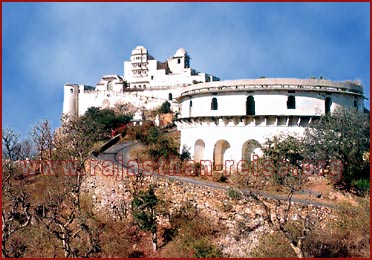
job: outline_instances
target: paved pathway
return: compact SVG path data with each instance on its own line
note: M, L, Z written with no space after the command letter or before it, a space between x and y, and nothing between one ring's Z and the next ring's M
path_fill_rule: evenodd
M131 159L129 154L131 150L142 145L137 141L131 141L129 142L119 143L111 147L104 152L99 155L98 158L100 160L109 160L122 167L127 168L127 162ZM207 181L199 180L184 176L180 176L160 175L155 173L153 174L161 178L165 178L191 184L218 189L227 190L230 186L223 185L216 183L212 183ZM308 205L337 209L337 206L329 203L316 201L312 201L308 199L292 197L292 202ZM255 191L247 189L238 189L244 193L249 194L253 193L254 194L260 195L268 199L283 200L287 199L287 195L282 195L274 194L262 191Z

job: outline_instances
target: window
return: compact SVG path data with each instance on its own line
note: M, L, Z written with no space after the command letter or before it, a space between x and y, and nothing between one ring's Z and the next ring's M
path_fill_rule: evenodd
M354 100L354 108L358 108L357 102L358 101Z
M294 109L296 108L295 97L293 96L289 96L287 102L287 109Z
M325 114L329 114L331 109L332 101L330 97L327 97L325 100Z
M73 93L74 91L72 87L70 90L70 93Z
M151 80L155 79L154 78L154 76L151 76Z
M217 98L212 98L211 106L211 110L217 110L218 109L218 105Z
M254 98L253 96L249 96L248 98L247 96L246 105L246 115L255 115L255 103Z
M189 103L189 117L193 116L192 115L192 100L190 100Z
M172 93L169 93L168 96L168 100L172 100Z
M181 59L179 57L178 59L178 64L182 63L181 62Z

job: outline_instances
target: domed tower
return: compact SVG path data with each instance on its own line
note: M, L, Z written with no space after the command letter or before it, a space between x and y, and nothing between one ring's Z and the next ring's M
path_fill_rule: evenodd
M78 102L79 86L75 84L65 84L64 87L64 95L63 110L63 114L65 114L71 116L78 116Z
M186 69L190 68L190 58L187 52L182 48L181 48L176 51L176 53L169 59L168 60L168 64L171 71L176 74L179 73L183 73L185 70Z

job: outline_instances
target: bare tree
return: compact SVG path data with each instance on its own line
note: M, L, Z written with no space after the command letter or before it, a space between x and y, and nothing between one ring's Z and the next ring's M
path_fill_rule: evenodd
M11 208L7 212L3 207L2 214L2 257L19 257L21 256L15 255L12 251L7 249L7 243L13 233L30 225L32 216L30 212L30 206L29 199L28 195L21 190L18 194L12 193L12 199L9 206L6 208Z
M20 150L20 146L19 141L20 135L13 130L9 128L5 128L7 129L2 129L2 145L3 149L2 153L4 158L8 159L13 161L18 159Z
M35 125L32 129L30 133L31 136L37 148L39 154L39 158L41 161L45 159L49 160L52 158L53 140L53 135L52 133L50 124L48 120L47 119Z
M298 258L304 258L305 256L303 245L305 240L315 225L323 220L322 216L315 216L308 205L303 205L300 213L296 214L297 222L300 226L300 230L295 231L289 228L288 225L291 221L291 215L293 216L294 212L292 209L293 203L292 199L294 191L293 188L289 193L286 200L272 200L272 202L267 201L266 199L254 193L249 192L245 192L244 197L247 200L254 200L257 204L262 206L263 212L263 219L272 230L280 232L284 235L286 242L290 247ZM256 225L253 229L257 228L261 225Z

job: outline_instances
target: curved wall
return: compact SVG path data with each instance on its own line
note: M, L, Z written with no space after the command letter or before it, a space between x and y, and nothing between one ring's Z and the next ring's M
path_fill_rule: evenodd
M261 155L260 146L266 139L279 134L302 135L305 128L324 114L333 111L338 107L353 108L363 111L363 88L359 83L347 81L343 82L333 82L328 80L306 79L258 79L254 80L237 80L214 82L198 84L183 88L180 98L181 108L181 115L176 123L181 132L181 144L180 151L185 146L189 148L194 161L209 160L217 164L223 164L228 160L233 160L235 164L242 160L250 160L253 154Z

